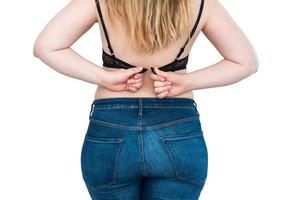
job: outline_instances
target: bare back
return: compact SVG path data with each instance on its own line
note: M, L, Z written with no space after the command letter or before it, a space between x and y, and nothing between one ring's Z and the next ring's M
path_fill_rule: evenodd
M107 11L106 5L103 1L99 1L100 5L102 8L102 13L110 39L111 45L113 46L115 54L118 58L127 62L135 66L141 66L145 68L149 69L143 76L143 86L134 93L129 91L117 92L112 91L101 86L98 86L95 93L95 99L103 98L120 97L156 97L156 93L154 91L153 81L150 77L150 66L155 66L159 67L169 63L173 60L187 39L190 33L190 31L178 40L170 44L168 48L158 51L151 55L147 54L137 54L128 40L128 37L125 32L124 27L123 28L119 19L115 19L115 27L110 23ZM207 12L207 8L208 7L204 6L200 21L193 35L185 47L184 51L179 58L181 59L188 55L196 39L200 33L205 23L205 18ZM98 20L99 28L101 35L102 46L105 52L110 52L108 48L107 43L102 25ZM192 6L194 10L194 19L198 18L197 17L198 13L200 4L200 0L194 0ZM193 93L194 92L190 91L174 97L194 98ZM176 73L187 73L187 69L183 69L175 72ZM105 67L103 67L109 70L116 70L116 69ZM192 19L193 23L196 21ZM193 24L190 26L192 27L195 25ZM99 14L98 19L100 19Z

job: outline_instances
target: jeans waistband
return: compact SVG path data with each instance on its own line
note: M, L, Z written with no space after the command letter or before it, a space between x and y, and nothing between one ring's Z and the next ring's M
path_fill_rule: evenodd
M166 98L160 99L162 98L148 97L115 97L113 98L105 98L95 99L92 104L92 106L97 107L112 107L116 106L121 107L145 107L143 108L150 107L196 107L196 103L194 99L190 98L172 97Z

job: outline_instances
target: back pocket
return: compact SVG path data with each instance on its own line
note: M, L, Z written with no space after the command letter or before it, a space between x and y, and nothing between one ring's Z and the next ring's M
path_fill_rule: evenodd
M98 190L115 183L116 182L115 178L116 168L118 160L120 150L123 139L121 138L93 137L86 134L81 153L81 161L82 175L84 180L88 186Z
M194 184L202 184L206 181L208 166L208 156L206 144L203 136L202 131L197 133L195 132L191 132L186 134L178 135L174 135L162 137L160 139L166 150L166 151L170 158L175 169L176 179Z

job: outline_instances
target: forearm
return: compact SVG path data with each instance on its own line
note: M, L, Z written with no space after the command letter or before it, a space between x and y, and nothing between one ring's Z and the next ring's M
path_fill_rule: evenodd
M235 83L243 79L244 79L257 71L257 64L253 64L243 65L233 62L229 60L224 59L210 66L188 73L188 81L189 89L192 90L224 86Z
M67 76L81 80L91 83L99 85L102 81L101 79L102 77L102 73L103 69L100 67L87 60L76 52L71 48L66 48L64 49L52 51L42 51L38 50L37 52L35 49L34 55L37 57L50 67L60 73Z

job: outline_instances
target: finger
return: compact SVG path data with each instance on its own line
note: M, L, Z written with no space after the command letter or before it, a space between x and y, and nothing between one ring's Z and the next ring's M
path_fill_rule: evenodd
M127 82L129 84L133 84L137 83L142 82L142 78L138 78L140 79L128 79Z
M170 85L173 83L169 81L163 81L165 82L161 81L154 81L154 86L156 87L160 87Z
M168 77L170 72L166 72L161 70L157 67L156 66L153 68L156 74L163 77L167 78Z
M157 87L153 90L157 93L161 93L165 91L170 89L172 87L170 86L166 86L164 87Z
M162 98L166 97L169 92L168 91L164 91L164 92L158 94L157 96L158 98Z
M160 81L164 81L167 80L163 77L158 75L156 75L152 73L151 72L150 77L152 80Z
M135 79L139 79L139 78L143 77L143 73L139 73L135 74L133 78Z
M128 86L128 89L133 92L136 92L137 90L137 88L130 86Z
M128 86L137 87L135 88L140 88L142 86L142 82L140 83L135 84L131 84Z
M129 89L128 86L130 85L127 84L123 84L124 86L123 90L126 91L130 90Z
M115 90L118 91L124 91L128 90L128 84L124 83L123 84L119 84L114 86Z
M136 75L134 74L138 73L143 70L143 67L134 67L132 68L126 69L127 75L129 76Z

